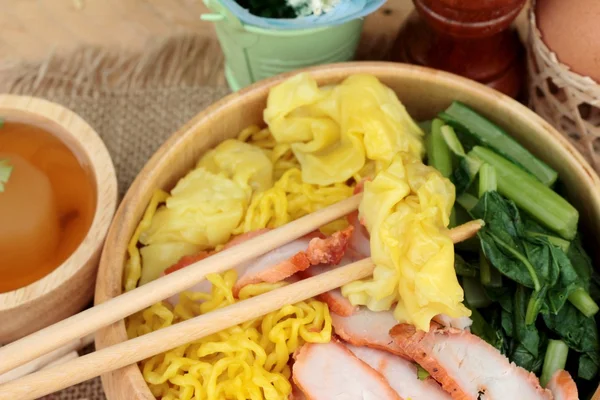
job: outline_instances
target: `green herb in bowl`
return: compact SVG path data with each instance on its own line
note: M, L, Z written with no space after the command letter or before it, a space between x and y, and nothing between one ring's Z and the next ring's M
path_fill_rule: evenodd
M541 376L542 385L558 370L565 369L575 378L581 393L587 388L593 390L600 371L600 341L598 331L598 303L600 299L600 279L584 249L578 229L579 213L567 200L552 189L558 178L557 173L515 141L506 132L463 104L455 102L432 122L428 139L429 163L454 182L457 192L457 215L467 211L471 218L485 220L485 226L478 233L478 249L457 248L456 268L465 292L465 302L473 312L471 331L498 349L516 364Z

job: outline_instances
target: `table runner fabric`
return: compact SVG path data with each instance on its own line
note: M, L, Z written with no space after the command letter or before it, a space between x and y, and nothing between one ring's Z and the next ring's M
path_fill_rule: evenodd
M41 97L60 104L72 110L89 123L100 135L108 149L116 169L119 187L119 194L121 198L138 173L150 157L166 139L198 113L230 92L222 77L222 56L217 44L201 37L185 36L163 41L152 46L142 55L125 55L94 48L81 49L67 57L52 56L41 65L26 65L14 66L8 71L0 66L0 92ZM45 397L44 400L106 400L99 377ZM93 351L93 345L81 351L85 353Z

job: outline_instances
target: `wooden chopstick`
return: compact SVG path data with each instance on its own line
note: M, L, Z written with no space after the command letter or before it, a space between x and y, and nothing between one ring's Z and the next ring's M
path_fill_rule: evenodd
M374 267L372 260L368 258L295 283L182 322L160 330L105 348L52 368L46 369L0 386L0 399L34 399L97 376L126 366L171 349L277 310L289 304L294 304L357 280L371 275ZM453 241L464 240L475 235L482 225L482 221L472 221L449 231Z
M16 379L29 374L46 367L61 359L67 355L77 351L93 343L94 335L89 335L83 338L73 341L57 349L8 372L0 375L0 384Z
M374 266L370 259L366 259L331 271L272 291L182 322L171 326L97 351L61 365L34 373L0 386L0 399L34 399L105 373L142 360L181 345L220 331L277 310L286 305L299 302L358 279L364 278L372 273Z
M0 348L0 374L7 372L77 339L85 336L191 287L204 279L208 274L223 272L268 252L307 234L330 222L342 217L357 209L362 196L359 194L300 218L285 225L204 259L185 268L158 279L89 309Z
M67 362L75 359L79 357L79 355L77 351L72 351L42 367L42 368L39 369L42 370L50 368L59 365L61 365Z

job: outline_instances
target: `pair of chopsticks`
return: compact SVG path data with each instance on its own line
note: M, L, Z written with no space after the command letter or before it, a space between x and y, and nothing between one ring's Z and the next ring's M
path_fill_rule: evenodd
M34 399L103 374L140 361L152 356L277 310L289 304L294 304L373 274L374 263L368 258L292 284L154 332L105 348L54 367L48 368L0 385L0 399ZM5 373L77 339L85 336L191 287L204 279L208 274L223 272L268 252L307 234L330 222L342 217L357 209L361 199L360 194L315 212L195 263L187 267L121 295L12 343L0 349L0 374ZM482 227L482 221L473 221L450 230L451 239L456 243L473 236Z
M94 335L91 334L81 339L78 339L46 354L38 358L20 366L10 371L0 375L0 384L8 382L37 371L43 369L62 364L78 357L78 351L92 344L94 340Z

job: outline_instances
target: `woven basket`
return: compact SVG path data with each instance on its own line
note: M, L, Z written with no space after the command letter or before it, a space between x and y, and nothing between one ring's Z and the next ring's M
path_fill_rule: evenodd
M569 67L561 63L553 52L543 42L541 34L536 25L535 6L532 4L529 15L529 35L527 60L529 79L529 106L558 130L565 135L593 166L596 172L600 172L600 85L589 77L585 77L571 71Z

